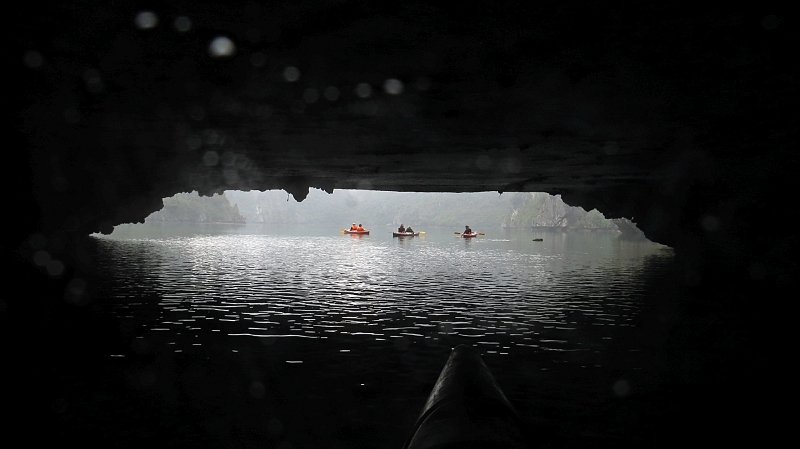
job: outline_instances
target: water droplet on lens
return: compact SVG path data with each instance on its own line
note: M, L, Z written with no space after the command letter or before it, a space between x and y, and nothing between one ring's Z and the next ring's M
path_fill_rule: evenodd
M80 112L75 108L69 108L64 111L64 117L66 122L70 124L75 124L79 122L81 118Z
M283 424L280 420L273 418L272 417L267 424L267 431L272 434L275 435L280 434L283 428Z
M83 295L86 289L87 285L83 279L79 278L75 278L70 281L67 288L70 294L77 296Z
M23 61L26 66L30 68L36 68L40 67L43 63L43 58L40 52L31 50L26 52L23 57Z
M188 32L191 28L191 21L188 17L184 16L179 16L181 17L176 18L174 22L174 26L177 31L182 32Z
M142 11L137 14L135 20L135 25L140 29L150 29L156 27L158 23L158 17L154 12L150 11Z
M39 233L35 233L30 236L29 242L32 249L43 249L46 245L47 240L45 236Z
M199 136L195 135L194 135L187 137L186 142L187 147L191 150L195 150L199 148L202 144L202 140Z
M291 110L296 113L303 113L306 107L306 103L304 101L300 100L294 100L291 106Z
M194 106L189 109L189 114L192 119L196 121L200 121L204 119L205 115L205 110L200 106Z
M356 86L355 91L356 95L360 98L368 98L372 95L372 90L371 86L367 83L360 83Z
M209 46L209 52L212 57L220 58L221 57L229 57L234 54L236 49L233 41L227 37L223 36L219 36L212 40Z
M51 258L50 254L47 251L42 250L35 252L33 259L34 263L38 266L43 267L47 265L50 262Z
M216 166L219 161L219 156L217 152L213 151L207 151L204 155L202 159L203 159L203 163L207 166Z
M386 80L383 87L385 92L391 95L398 95L402 93L404 89L404 85L401 81L397 79L392 78Z
M300 77L300 73L299 69L293 66L288 66L284 69L283 76L286 81L293 82L297 81Z
M629 382L623 379L619 379L613 386L613 390L616 395L621 397L626 396L630 393L631 388Z
M420 91L425 91L431 88L431 82L429 78L425 77L421 77L416 80L415 85L416 89Z
M313 88L308 88L304 91L303 95L303 99L306 103L311 104L316 102L319 98L319 94L317 90Z
M266 63L266 58L264 54L260 52L256 52L251 55L250 60L251 64L255 67L263 67Z
M718 230L720 225L720 220L715 216L711 215L707 215L701 219L701 224L704 230L708 232L713 232Z
M332 102L337 100L339 98L340 94L340 93L339 89L334 86L329 86L324 89L323 95L327 100Z
M250 386L249 391L250 395L255 398L262 398L266 391L266 389L263 383L258 381L254 381Z
M154 385L156 380L156 376L154 372L148 369L146 369L140 373L139 377L139 381L142 386L148 387Z
M63 272L65 267L62 262L55 260L51 260L53 261L48 262L47 267L48 274L54 277L60 276Z
M763 18L761 22L762 25L765 30L772 30L778 27L779 21L776 15L768 15Z

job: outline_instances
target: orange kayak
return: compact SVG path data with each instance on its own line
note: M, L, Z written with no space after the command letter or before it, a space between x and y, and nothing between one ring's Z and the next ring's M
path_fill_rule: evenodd
M361 231L355 231L345 230L344 233L349 234L369 234L370 232L369 230Z

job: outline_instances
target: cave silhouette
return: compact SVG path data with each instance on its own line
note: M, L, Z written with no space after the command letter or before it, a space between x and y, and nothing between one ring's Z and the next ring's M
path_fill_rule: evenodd
M675 248L685 284L704 300L683 305L677 320L687 327L699 316L721 322L714 352L705 347L692 357L715 359L699 378L683 379L680 408L693 429L715 429L707 441L769 440L775 406L752 389L770 389L777 369L755 369L789 338L773 316L776 306L753 306L753 301L774 301L795 283L797 235L789 220L783 193L796 168L797 102L797 27L781 2L752 2L726 8L685 3L622 2L613 6L561 0L525 3L477 1L450 8L421 2L334 1L319 3L236 1L220 3L203 0L191 3L167 1L146 9L135 2L94 2L90 5L19 3L12 8L12 138L7 147L9 175L12 274L6 281L20 287L2 301L0 315L12 356L13 381L26 386L20 407L47 425L52 408L51 373L89 359L78 347L102 337L106 324L95 319L90 299L78 306L64 302L75 274L92 267L83 249L91 232L109 233L118 224L139 222L162 206L162 198L195 190L206 196L226 190L284 189L301 202L310 188L440 192L541 191L560 195L569 205L601 210L607 218L630 218L649 239ZM40 341L72 341L74 353L37 358ZM698 420L712 414L729 425L704 427Z

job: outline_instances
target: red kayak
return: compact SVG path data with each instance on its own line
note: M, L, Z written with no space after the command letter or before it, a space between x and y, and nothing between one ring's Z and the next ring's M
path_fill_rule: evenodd
M464 238L468 238L477 237L478 235L478 233L477 232L474 232L470 233L464 233L461 235L463 239Z
M368 230L362 231L358 231L344 230L344 233L349 234L359 234L361 235L368 234L371 232Z

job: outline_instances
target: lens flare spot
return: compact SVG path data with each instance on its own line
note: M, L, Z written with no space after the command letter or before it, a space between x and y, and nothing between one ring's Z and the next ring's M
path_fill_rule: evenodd
M283 76L285 80L289 82L293 82L297 81L300 77L300 72L298 68L293 66L287 66L283 72Z
M610 141L605 144L603 148L603 152L608 155L616 155L619 151L619 146L617 142L614 142Z
M404 89L403 83L399 80L394 78L390 78L385 81L383 86L384 90L387 94L394 95L398 95L402 93Z
M47 241L46 237L42 234L38 233L33 233L29 239L29 243L32 249L37 250L44 249L46 245Z
M266 63L266 58L264 54L260 52L256 52L251 55L250 60L251 65L255 67L263 67Z
M766 266L760 262L754 262L749 266L748 271L751 279L756 280L761 280L765 279L767 272Z
M209 52L212 57L218 58L229 57L234 55L236 50L235 44L230 38L223 36L219 36L214 38L209 45Z
M361 98L365 99L370 97L372 93L372 87L367 83L360 83L356 86L355 91L356 95L360 98Z
M766 30L772 30L778 27L780 22L776 15L769 15L764 17L761 21L762 27Z
M80 278L74 278L68 283L67 290L70 295L77 296L81 296L85 293L87 286L87 282Z
M100 93L103 89L103 83L100 74L97 70L93 69L89 69L84 72L83 78L86 84L88 90L93 93Z
M57 277L63 274L65 267L63 263L57 260L52 260L47 263L46 268L49 274L54 277Z
M701 221L701 225L705 231L710 232L714 232L718 230L720 226L720 220L716 216L710 215L705 215Z
M338 88L334 86L329 86L324 89L323 95L328 101L332 102L336 101L339 97L340 96L340 92Z
M187 148L191 150L196 150L201 147L202 143L202 138L201 140L200 136L194 135L190 135L192 136L187 137L186 142Z
M156 380L156 374L152 370L146 369L140 373L139 378L140 385L145 387L149 387L155 384Z
M36 265L41 267L45 267L51 260L51 256L48 252L43 250L38 250L34 255L33 260Z
M227 184L231 185L236 184L239 180L239 175L237 170L233 167L228 167L223 170L223 175Z
M266 391L266 389L263 383L258 381L255 381L250 384L249 391L250 395L255 398L262 398Z
M294 100L292 103L291 108L292 112L297 113L302 113L304 112L306 107L306 103L302 100Z
M155 28L158 24L158 17L154 12L150 11L141 11L136 15L135 20L135 24L137 28L142 29L150 29Z
M174 24L175 29L179 32L186 32L190 30L192 25L191 21L188 17L184 16L180 16L175 19Z
M311 104L316 102L319 98L319 93L317 89L311 88L306 88L303 94L303 99L306 103Z
M72 107L68 108L64 111L64 117L66 122L70 124L75 124L79 122L81 118L80 112L76 108Z
M209 166L209 167L217 165L219 161L219 156L217 152L215 151L207 151L202 158L204 165Z
M417 79L414 84L417 90L422 91L427 91L431 86L431 80L428 78L423 76Z
M23 62L27 67L32 68L37 68L41 67L44 61L43 57L40 52L35 51L31 50L26 52L23 56Z
M613 390L616 395L622 397L627 396L631 392L631 387L628 381L623 379L619 379L613 386Z
M267 424L267 431L272 434L276 435L281 433L283 428L283 423L279 420L275 418L271 418Z

